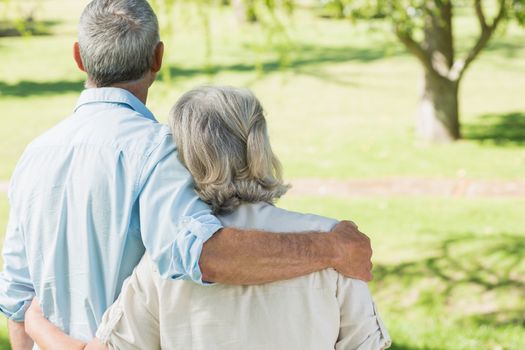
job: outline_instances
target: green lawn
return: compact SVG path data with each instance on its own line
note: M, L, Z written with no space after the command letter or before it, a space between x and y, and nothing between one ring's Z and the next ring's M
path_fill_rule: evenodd
M282 205L296 210L313 212L339 218L349 217L355 220L363 231L369 233L374 245L374 260L375 280L371 286L381 313L394 341L394 349L414 350L509 349L525 349L525 220L523 212L525 200L501 200L492 199L476 200L458 199L454 200L422 198L418 199L384 198L366 199L304 198L283 198Z
M195 85L209 83L247 86L254 90L267 109L272 142L283 163L286 178L378 178L391 176L438 177L464 176L475 179L521 179L525 168L525 31L512 25L500 33L467 73L461 91L461 111L466 139L451 145L426 145L413 140L413 121L417 103L420 68L414 58L406 53L390 34L384 34L385 23L353 26L347 22L315 19L306 12L298 11L289 25L293 44L288 53L286 65L282 66L277 53L281 48L267 41L265 32L248 25L240 30L230 14L213 8L213 56L207 60L204 52L203 35L194 16L188 14L174 21L177 36L166 41L167 53L166 64L172 75L171 83L158 81L152 89L148 105L163 122L178 96ZM412 350L513 349L525 348L525 236L524 199L349 198L289 197L282 200L282 205L288 208L355 220L372 238L374 246L375 280L372 285L377 303L394 340L394 349ZM19 156L28 142L70 113L82 88L83 78L70 57L77 19L85 1L48 0L42 3L40 18L46 20L53 35L22 38L0 38L0 181L7 181ZM463 51L477 30L471 16L458 17L454 26L460 35L459 48ZM0 228L6 225L8 206L5 194L0 193ZM7 348L5 330L0 327L0 349Z

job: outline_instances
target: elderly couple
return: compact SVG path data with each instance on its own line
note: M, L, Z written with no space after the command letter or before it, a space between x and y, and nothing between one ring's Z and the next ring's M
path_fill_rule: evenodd
M247 90L227 87L201 87L184 94L169 113L170 127L158 123L145 105L149 89L161 67L163 54L156 16L146 0L94 0L85 8L80 21L78 42L74 47L74 58L79 68L87 74L87 84L72 115L29 144L14 171L9 192L11 210L3 251L4 270L0 276L0 309L9 319L9 331L13 349L219 349L310 350L335 349L386 349L391 342L376 310L366 282L371 279L371 242L353 223L282 210L271 204L288 190L281 180L280 166L270 147L263 110L257 98Z

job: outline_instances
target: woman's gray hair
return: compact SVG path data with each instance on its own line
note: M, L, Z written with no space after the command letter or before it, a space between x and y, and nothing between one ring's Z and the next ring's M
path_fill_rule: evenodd
M82 61L88 75L89 83L99 87L106 87L118 83L134 81L142 78L151 66L155 49L160 40L157 17L149 4L146 0L92 0L83 11L80 21L78 37Z
M189 170L194 178L196 190L201 199L210 205L216 214L223 214L233 211L243 202L257 202L262 201L271 203L285 193L289 187L283 184L280 163L273 153L269 140L263 108L257 98L248 89L218 86L207 86L194 89L184 94L170 112L170 124L178 150L179 159Z

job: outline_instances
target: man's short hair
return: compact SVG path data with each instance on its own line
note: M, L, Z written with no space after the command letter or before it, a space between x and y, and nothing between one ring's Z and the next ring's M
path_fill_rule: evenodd
M94 0L87 5L81 16L79 28L79 39L80 53L84 67L88 75L89 82L97 87L106 87L118 83L134 81L142 78L151 66L155 49L159 41L158 20L152 8L146 0Z

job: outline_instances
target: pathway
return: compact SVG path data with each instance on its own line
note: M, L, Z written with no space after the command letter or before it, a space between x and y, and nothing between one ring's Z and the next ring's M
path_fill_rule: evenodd
M517 180L513 181L493 180L473 180L469 179L429 178L394 177L392 178L340 180L312 179L297 179L291 181L293 187L290 191L291 195L302 196L306 195L315 196L358 197L389 196L418 196L441 197L525 197L525 181Z

